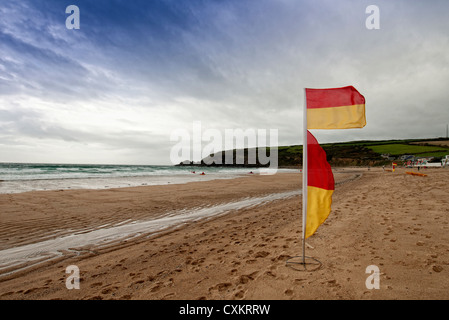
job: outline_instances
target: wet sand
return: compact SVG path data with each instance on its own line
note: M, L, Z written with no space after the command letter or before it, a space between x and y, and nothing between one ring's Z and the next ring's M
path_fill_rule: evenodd
M425 177L407 175L404 168L392 173L381 169L347 168L334 170L337 183L330 217L307 242L306 253L322 262L321 269L314 271L297 271L286 265L286 259L301 254L301 174L277 174L273 176L251 176L230 180L195 182L186 184L101 190L81 190L34 192L0 195L0 252L69 236L75 233L79 236L103 229L166 217L168 213L174 215L280 193L299 192L288 197L233 209L208 219L190 220L150 234L143 232L97 245L70 248L57 255L40 256L40 263L10 266L0 271L0 299L254 299L449 299L449 242L448 169L427 169ZM66 288L66 269L70 264L79 267L81 280L79 290ZM368 289L366 267L374 265L380 269L379 289Z

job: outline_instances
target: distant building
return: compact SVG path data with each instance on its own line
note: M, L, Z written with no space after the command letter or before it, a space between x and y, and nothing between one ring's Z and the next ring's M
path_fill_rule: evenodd
M400 158L401 161L415 161L415 156L413 155L402 155Z
M426 166L433 167L441 166L441 164L439 162L435 163L431 163L431 161L435 158L433 157L420 157L415 159L415 166L421 166L428 167Z
M416 160L417 162L426 163L431 161L434 157L418 157L420 158L416 158Z
M388 160L392 161L396 159L396 158L392 156L389 154L382 154L381 157L387 160Z

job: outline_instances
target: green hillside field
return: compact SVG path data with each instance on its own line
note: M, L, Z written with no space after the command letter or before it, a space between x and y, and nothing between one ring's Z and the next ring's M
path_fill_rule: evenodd
M434 161L438 161L443 157L449 154L449 139L445 138L438 138L436 139L391 140L371 141L356 141L340 143L321 144L326 153L328 162L333 166L375 166L390 165L392 160L385 159L382 155L388 155L395 158L394 161L400 164L399 156L406 155L413 155L416 157L434 157ZM302 145L278 146L278 167L302 167ZM229 166L254 166L256 165L247 163L247 149L245 149L245 164L241 165L226 165ZM237 150L233 150L235 156Z
M449 148L447 145L447 139L441 138L437 139L405 140L362 141L356 141L343 143L321 144L327 155L327 159L330 164L335 166L362 165L377 166L391 164L391 160L387 160L381 155L389 155L395 158L395 162L403 155L413 155L416 157L434 157L436 161L449 154ZM279 166L295 166L302 163L302 146L299 145L295 146L278 147ZM441 145L429 145L429 142L437 143L441 141Z

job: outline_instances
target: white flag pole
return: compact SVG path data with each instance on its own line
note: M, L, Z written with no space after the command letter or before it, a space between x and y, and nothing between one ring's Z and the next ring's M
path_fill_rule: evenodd
M303 215L302 220L302 231L303 241L302 245L303 247L302 262L305 266L305 236L306 228L307 206L307 186L308 182L307 177L308 170L307 165L307 105L306 90L304 87L304 96L303 119L303 168L302 173L303 177L302 188L303 201L302 206Z

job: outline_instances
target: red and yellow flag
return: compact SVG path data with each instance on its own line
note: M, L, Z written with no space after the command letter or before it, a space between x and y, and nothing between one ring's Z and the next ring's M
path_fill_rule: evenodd
M307 165L308 169L307 176L307 205L306 228L305 237L307 238L315 233L318 227L326 220L329 215L331 210L332 196L334 189L334 179L331 167L327 161L325 152L311 133L307 130Z
M365 98L352 86L346 86L348 87L324 89L310 89L306 88L307 118L307 129L338 129L361 128L366 125L365 110Z

